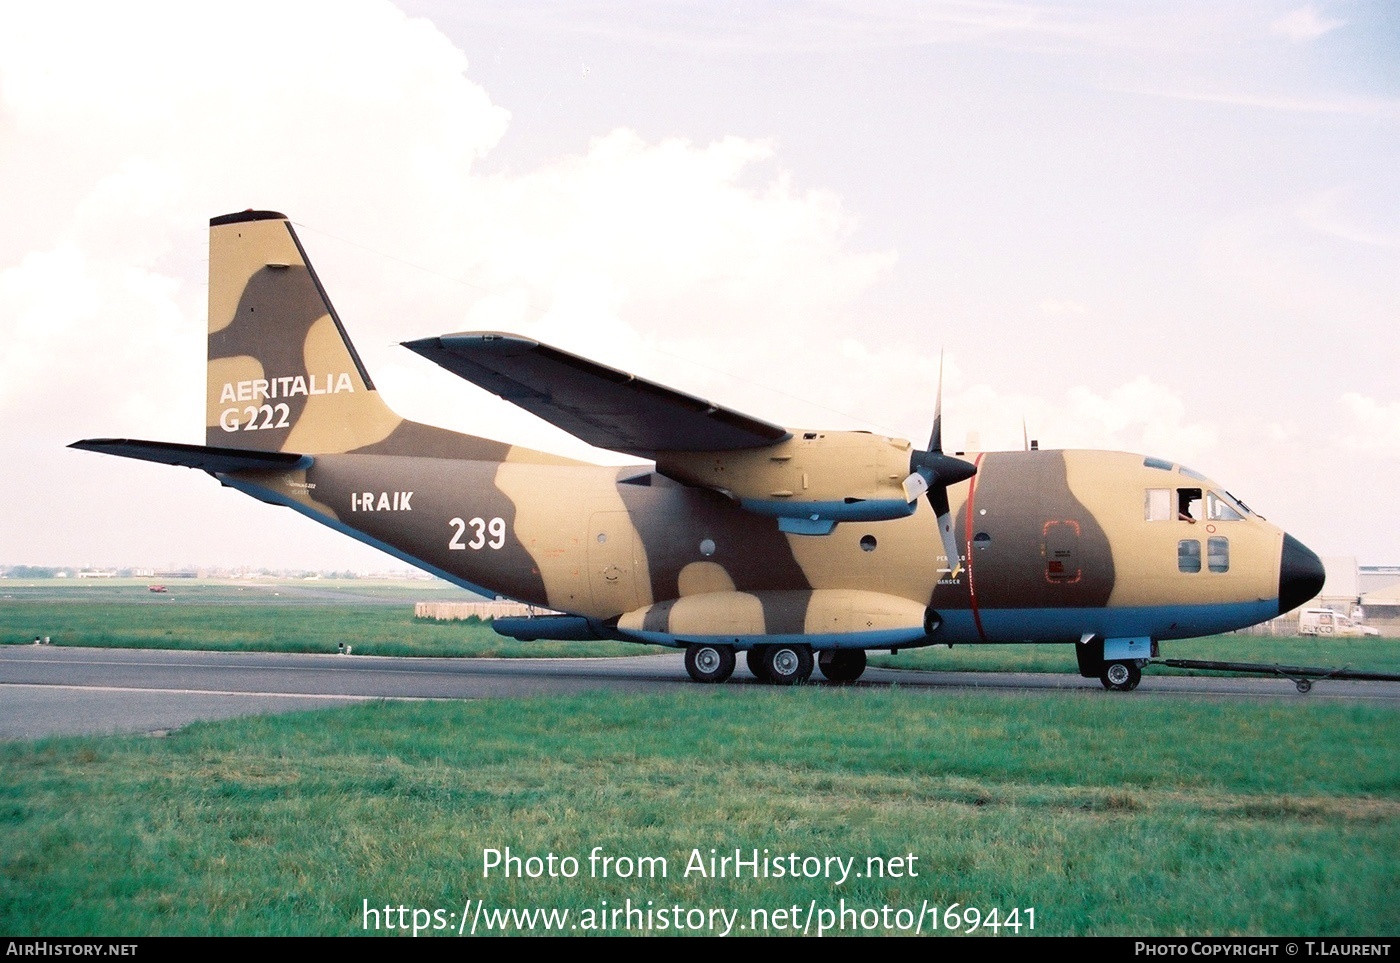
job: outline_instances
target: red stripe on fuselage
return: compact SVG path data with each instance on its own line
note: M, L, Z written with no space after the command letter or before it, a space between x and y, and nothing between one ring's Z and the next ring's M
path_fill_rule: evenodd
M986 642L986 636L981 621L976 597L973 573L973 555L971 538L973 527L973 509L977 478L975 473L969 481L969 489L966 502L965 523L965 540L964 544L966 557L965 567L967 571L969 602L979 636ZM979 452L973 464L980 470L983 454Z

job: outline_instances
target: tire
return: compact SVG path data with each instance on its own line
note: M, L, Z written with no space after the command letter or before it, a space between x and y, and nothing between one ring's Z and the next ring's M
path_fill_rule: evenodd
M1105 663L1103 658L1104 642L1101 637L1096 637L1085 643L1074 643L1074 648L1078 669L1081 676L1085 678L1102 678L1105 668Z
M1312 681L1307 679L1297 679L1295 682L1295 687L1300 694L1305 694L1311 691L1312 687Z
M759 646L745 652L745 658L747 667L756 680L762 683L771 683L763 662L763 657L767 647Z
M847 649L841 650L833 649L820 652L817 661L822 674L828 681L839 684L854 682L862 675L867 665L866 651L859 649Z
M731 677L736 665L736 655L731 645L691 644L686 647L685 658L685 666L688 674L693 681L706 684L716 684L725 682Z
M814 665L811 648L804 644L782 644L763 647L761 660L766 682L776 685L793 685L805 682L810 678Z
M1115 661L1106 663L1101 677L1101 682L1106 689L1113 691L1133 691L1141 681L1141 668L1134 662Z

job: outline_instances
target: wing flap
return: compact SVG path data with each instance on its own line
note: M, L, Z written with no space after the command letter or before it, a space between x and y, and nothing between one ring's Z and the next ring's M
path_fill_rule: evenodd
M665 451L720 451L765 447L790 437L786 429L552 347L514 335L491 332L469 332L405 342L404 346L441 366L595 446L648 458Z
M291 470L309 467L314 461L311 456L286 452L269 452L129 439L85 439L71 444L71 448L115 455L158 463L199 469L213 473L227 473L245 470Z

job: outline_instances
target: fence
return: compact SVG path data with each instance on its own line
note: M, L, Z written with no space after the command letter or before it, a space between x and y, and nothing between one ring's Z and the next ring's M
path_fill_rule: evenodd
M488 602L419 602L415 604L415 617L445 621L450 620L463 620L473 617L483 620L493 619L498 617L527 616L546 614L552 614L551 610L544 609L512 601L490 601Z

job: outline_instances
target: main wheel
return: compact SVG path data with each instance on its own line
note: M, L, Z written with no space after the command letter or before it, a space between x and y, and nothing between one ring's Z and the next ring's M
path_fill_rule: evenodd
M766 682L778 685L793 685L807 681L812 673L814 661L811 650L806 644L779 644L765 647L761 658Z
M685 654L685 667L692 680L701 683L724 683L732 674L736 665L736 655L731 645L692 644L687 647Z
M764 654L767 647L759 646L745 652L746 665L753 676L760 682L767 683L771 682L764 664Z
M1131 691L1137 687L1141 680L1141 670L1135 663L1119 661L1107 663L1101 676L1101 682L1105 688L1114 691Z
M824 678L834 683L848 683L857 680L863 673L867 665L866 651L859 649L832 649L821 651L818 656L818 665Z

